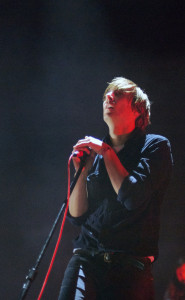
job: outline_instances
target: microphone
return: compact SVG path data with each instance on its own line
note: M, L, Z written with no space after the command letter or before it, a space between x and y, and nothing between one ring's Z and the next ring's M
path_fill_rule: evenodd
M85 160L87 156L88 156L90 155L86 153L88 152L83 151L79 150L81 151L76 151L73 153L73 157L76 157L84 160L84 158Z

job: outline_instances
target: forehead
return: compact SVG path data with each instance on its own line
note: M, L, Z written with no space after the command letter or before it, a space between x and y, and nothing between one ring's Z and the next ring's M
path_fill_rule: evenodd
M124 91L120 90L114 90L116 91L111 90L109 91L105 94L105 98L110 97L116 99L124 98L128 98L126 93Z
M112 98L114 95L114 91L111 91L107 92L105 96L107 97L111 96Z
M108 91L105 96L118 97L123 97L124 96L124 92L122 91Z

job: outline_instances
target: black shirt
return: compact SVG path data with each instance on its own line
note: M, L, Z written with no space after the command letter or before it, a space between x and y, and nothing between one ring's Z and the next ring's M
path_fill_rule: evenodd
M101 251L121 252L132 255L141 256L158 256L159 217L160 213L160 205L170 178L172 166L172 160L170 144L168 140L162 136L151 134L145 135L137 129L129 139L122 150L116 154L129 174L123 182L117 195L112 186L105 166L103 157L97 154L92 168L87 179L88 200L89 206L88 210L83 216L74 218L69 215L71 222L76 225L81 225L81 232L74 242L74 248L95 249ZM104 141L110 145L110 140L108 136Z

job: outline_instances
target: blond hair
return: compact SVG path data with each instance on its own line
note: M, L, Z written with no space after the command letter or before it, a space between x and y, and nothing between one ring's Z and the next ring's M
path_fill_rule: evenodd
M105 91L103 96L103 100L104 100L107 93L111 91L112 91L118 96L125 96L131 103L133 110L136 110L140 114L136 120L136 127L138 127L143 130L147 129L146 128L150 123L150 110L151 104L146 93L133 82L131 80L121 77L116 77L109 83Z

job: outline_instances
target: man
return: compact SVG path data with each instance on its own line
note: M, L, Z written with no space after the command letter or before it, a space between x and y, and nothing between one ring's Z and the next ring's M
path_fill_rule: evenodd
M87 136L77 142L73 151L84 151L89 155L85 166L71 195L69 206L69 218L73 224L81 225L81 232L74 242L74 254L66 270L59 297L60 300L98 299L133 300L153 300L153 278L151 272L151 263L158 257L158 242L160 205L170 178L172 163L169 141L165 137L145 133L145 129L150 122L150 103L146 94L133 82L123 77L113 79L105 91L103 98L103 117L109 129L109 133L102 141L93 137ZM78 170L80 162L79 158L73 158L75 169Z

